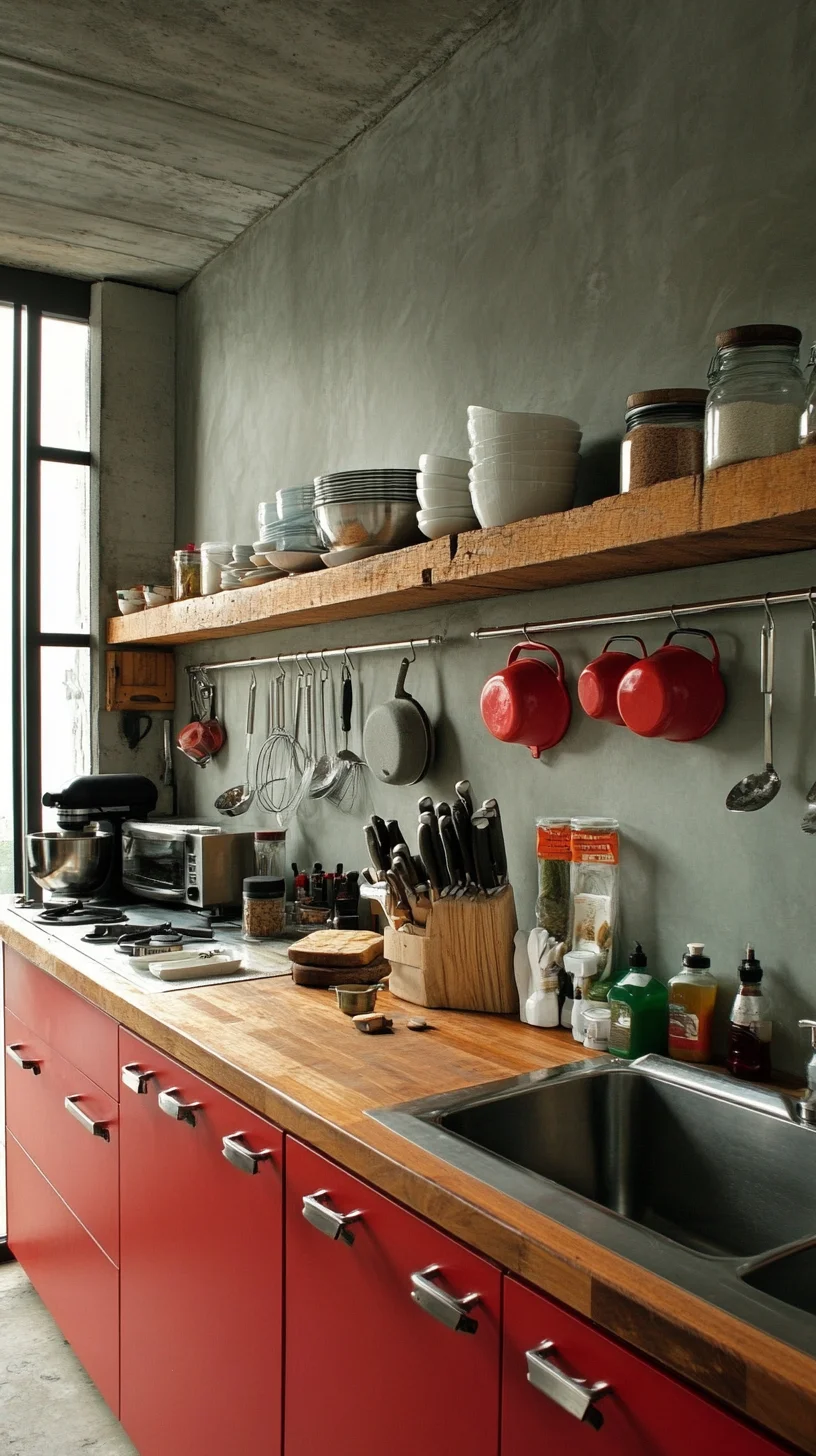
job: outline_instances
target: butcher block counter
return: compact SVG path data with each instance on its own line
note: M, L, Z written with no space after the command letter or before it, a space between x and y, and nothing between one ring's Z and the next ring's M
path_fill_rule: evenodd
M7 904L0 911L0 937L18 954L102 1010L122 1026L431 1223L749 1419L805 1451L816 1454L816 1361L609 1251L440 1160L366 1115L368 1111L589 1057L567 1034L531 1028L512 1018L443 1011L425 1012L430 1029L419 1035L405 1029L416 1009L382 992L376 1006L394 1019L394 1035L365 1037L338 1010L331 992L296 987L287 976L147 996L83 951L26 920Z

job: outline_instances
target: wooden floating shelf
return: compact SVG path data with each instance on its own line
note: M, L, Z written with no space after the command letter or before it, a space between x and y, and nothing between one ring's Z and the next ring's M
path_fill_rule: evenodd
M517 593L806 549L816 546L816 452L814 448L725 467L705 479L692 475L566 512L433 541L351 564L108 619L107 641L112 645L153 644L171 646Z

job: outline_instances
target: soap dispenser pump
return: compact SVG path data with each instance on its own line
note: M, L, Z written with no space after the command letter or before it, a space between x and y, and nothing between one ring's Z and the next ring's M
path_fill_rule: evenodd
M668 994L666 986L648 973L646 954L638 941L629 957L629 971L622 979L611 987L608 994L608 1002L611 1012L609 1052L629 1061L652 1052L666 1055L668 1030Z

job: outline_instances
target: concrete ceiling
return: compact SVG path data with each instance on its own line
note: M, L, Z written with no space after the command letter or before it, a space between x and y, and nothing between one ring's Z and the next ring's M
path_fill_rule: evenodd
M247 227L379 117L503 7L508 0L139 0L0 0L0 262L94 279L108 277L176 290Z

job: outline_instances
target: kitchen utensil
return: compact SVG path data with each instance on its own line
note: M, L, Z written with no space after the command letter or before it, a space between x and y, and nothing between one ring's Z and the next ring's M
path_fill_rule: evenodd
M415 890L423 882L408 848L405 844L396 846L392 852L391 861L391 866L398 875L404 885Z
M445 855L446 865L452 893L463 890L465 884L465 874L459 842L453 819L450 815L441 815L439 819L439 829Z
M113 863L114 855L114 836L113 831L98 829L94 832L71 833L60 831L30 832L26 837L26 847L28 870L35 882L43 888L53 893L92 896L102 887Z
M309 788L310 797L317 799L327 797L335 781L338 761L336 753L329 750L328 741L326 711L326 683L331 681L329 668L322 663L319 678L318 707L320 739L322 750L314 765Z
M475 814L472 819L472 825L477 879L481 889L488 891L496 886L497 881L490 848L490 820L486 814Z
M306 674L305 691L306 741L305 760L298 797L298 802L310 795L311 784L316 762L315 752L314 705L314 694L316 673L312 670Z
M711 731L721 716L725 702L725 689L719 666L719 649L711 633L703 629L678 628L670 632L663 645L648 657L635 663L623 676L618 691L618 707L624 723L639 736L660 737L677 743L699 739ZM679 635L691 635L704 638L710 643L713 655L711 659L687 647L675 645L674 640Z
M335 497L327 503L318 503L316 496L315 515L318 526L333 548L365 547L376 546L384 550L396 550L416 542L419 538L417 523L417 503L415 485L410 499L384 499L371 496Z
M468 815L472 817L474 810L474 804L471 786L469 780L463 779L455 784L455 792L457 796L466 808Z
M498 884L504 884L507 878L507 858L500 811L495 797L484 802L481 813L488 817L490 851L493 868Z
M177 746L184 755L199 766L204 767L220 751L226 740L226 731L215 713L215 687L202 668L193 668L189 674L189 687L191 710L191 721L180 732L177 739Z
M271 716L271 732L260 749L256 765L256 787L259 803L267 812L277 813L288 808L285 792L293 754L302 763L300 747L285 726L285 673L282 667L280 672L270 680Z
M781 781L773 765L772 699L774 680L774 641L775 629L772 616L766 605L766 618L761 628L760 685L763 696L763 720L765 767L761 772L748 775L735 785L726 798L727 810L739 812L751 812L763 808L775 798L781 788Z
M337 1004L345 1016L360 1016L376 1007L377 992L384 992L388 989L384 981L378 981L372 986L329 986L329 992L334 992L337 997Z
M420 781L428 770L433 754L433 735L430 723L423 708L405 689L406 675L413 659L403 658L400 666L394 697L388 702L372 710L367 719L364 730L364 751L366 762L380 780L393 784L411 784Z
M475 886L477 881L471 821L471 815L462 800L457 798L452 806L452 817L458 841L466 882Z
M611 642L630 641L640 644L642 658L646 658L647 650L641 638L627 634L615 634L607 640L600 655L587 664L579 676L577 687L578 698L585 713L591 718L623 726L623 722L618 705L618 691L623 676L638 660L633 653L619 650L609 651Z
M386 822L386 831L388 838L389 845L392 850L400 845L407 846L407 840L403 833L397 820L395 819Z
M255 789L250 779L251 750L254 725L255 701L257 683L254 670L250 677L247 707L246 734L246 760L244 781L219 795L215 801L214 807L218 812L231 817L237 817L247 812L255 797Z
M418 801L418 814L421 815L424 813L433 813L435 812L433 800L430 796L425 796Z
M344 739L344 747L337 755L337 772L335 780L325 796L339 806L348 800L349 804L353 804L359 779L364 769L363 760L348 746L352 720L353 694L351 668L344 661L341 673L341 729Z
M370 821L373 830L377 838L380 856L386 870L390 868L391 856L391 848L385 821L378 814L372 814Z
M525 641L514 646L509 655L506 667L492 676L481 691L480 707L483 719L490 732L501 741L523 744L529 748L534 758L557 744L565 734L571 718L571 701L564 679L563 663L559 653L547 644ZM521 658L520 654L526 651L549 653L555 661L556 669L538 659Z
M390 891L393 904L401 910L407 919L412 919L410 902L403 882L393 869L387 869L386 874L386 881Z
M429 812L423 812L420 817L419 825L420 829L424 826L430 835L436 869L442 892L446 891L449 886L449 880L444 850L439 830L438 819L436 813L433 809ZM429 862L420 848L423 860L427 867Z
M811 645L814 682L814 697L816 697L816 606L814 606L813 594L811 592L810 603L812 616L811 627ZM814 781L806 796L808 804L816 806L816 781ZM816 368L812 377L816 381ZM816 832L809 829L805 832ZM805 828L805 821L803 820L803 828Z
M418 844L420 856L424 866L428 884L436 896L441 895L448 882L446 869L443 877L442 869L438 858L434 835L430 825L427 821L431 816L422 815L418 829Z
M364 833L368 849L370 862L378 880L384 879L388 864L384 862L380 850L379 840L372 825L367 823L364 827Z

